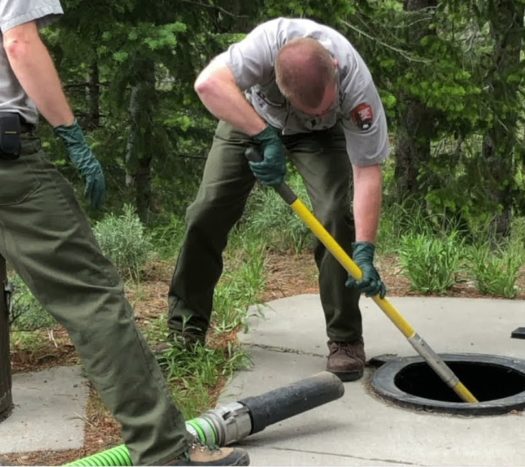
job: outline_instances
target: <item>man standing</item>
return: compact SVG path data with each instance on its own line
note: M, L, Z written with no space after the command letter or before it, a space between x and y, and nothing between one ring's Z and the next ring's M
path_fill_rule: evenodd
M38 120L37 109L54 128L56 135L64 141L71 160L86 181L86 194L94 207L99 207L104 199L105 183L102 168L87 145L64 94L54 65L47 49L39 36L39 27L44 26L62 12L59 0L0 0L0 225L0 251L23 279L37 299L68 331L83 361L87 373L105 403L122 426L122 435L135 465L248 465L248 455L243 451L229 448L212 450L196 444L186 429L183 417L174 405L155 359L135 325L131 308L124 295L122 284L113 265L103 256L95 240L87 220L76 200L71 186L47 159L34 130Z
M202 71L195 83L196 92L208 110L220 120L206 164L202 181L196 199L188 208L186 235L173 276L169 293L169 326L174 338L181 336L186 342L203 341L210 322L214 288L222 272L222 253L231 229L241 216L248 196L257 178L266 185L277 186L284 180L287 159L293 163L304 179L316 216L344 249L350 252L365 275L359 283L347 277L347 273L320 242L315 249L315 260L319 270L320 296L325 315L329 350L327 369L347 382L362 377L365 360L361 318L358 302L360 294L384 296L386 291L373 262L381 202L382 184L381 165L388 156L388 138L384 111L371 76L363 60L348 41L335 30L309 20L279 18L260 25L239 42L217 57ZM247 162L244 156L246 148L256 143L264 158L261 162ZM353 217L350 205L350 192L353 185Z

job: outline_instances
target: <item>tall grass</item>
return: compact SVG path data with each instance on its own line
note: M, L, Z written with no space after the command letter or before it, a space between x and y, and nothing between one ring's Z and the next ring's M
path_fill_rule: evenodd
M249 199L244 217L240 228L245 231L247 235L259 236L263 235L269 248L278 251L290 251L298 253L312 247L314 238L307 227L273 189L257 186ZM287 182L300 199L311 209L305 186L299 174L292 172Z
M246 330L249 307L258 303L265 286L264 258L266 249L265 239L259 235L249 235L243 231L236 229L231 236L229 244L224 255L224 272L215 290L214 305L211 324L206 345L194 344L188 347L178 342L159 356L159 361L170 384L174 397L187 419L193 417L214 406L217 394L217 387L232 376L233 372L250 364L249 357L236 341L236 332L242 329ZM146 331L147 339L154 344L168 339L166 317L165 314L152 322Z
M230 248L228 248L225 262L226 266L225 271L216 289L214 300L213 326L216 333L228 333L246 327L247 313L249 307L259 302L260 296L264 289L265 285L264 259L266 248L266 240L258 236L254 236L238 231L233 237Z
M435 237L428 234L405 234L401 239L399 253L402 266L404 271L410 280L412 289L419 292L443 294L454 285L462 257L463 242L457 231L442 237Z
M489 217L476 219L474 232L470 227L471 223L467 221L462 231L457 221L448 219L446 215L427 212L425 205L413 203L410 199L407 203L387 206L383 213L378 243L380 254L397 255L405 274L410 280L412 289L424 293L434 293L443 294L453 286L459 273L472 279L480 293L509 298L514 298L519 291L517 283L525 261L525 218L516 218L513 222L510 236L506 238L496 235L494 231L494 224Z
M169 259L175 256L180 248L184 235L185 229L184 216L170 215L168 222L155 226L151 231L151 240L156 252L161 259Z
M165 353L160 363L167 380L172 387L173 396L186 419L195 417L215 406L216 388L230 378L235 371L248 367L250 363L249 357L243 349L230 343L223 347L217 348L196 344L190 351L182 346L173 346L169 351Z
M432 227L424 211L423 207L411 205L410 203L394 203L384 206L380 219L380 227L378 233L377 247L380 252L384 254L397 254L399 250L400 240L403 235L407 235L428 234L432 232Z
M523 253L511 248L495 249L488 244L471 248L471 261L474 278L478 289L481 293L496 296L508 298L513 298L518 294L517 280L519 275L520 269L523 264Z
M519 291L517 283L521 269L525 262L525 218L519 218L514 220L509 238L504 240L496 239L490 230L470 248L470 266L477 288L481 293L508 298L514 298Z
M464 232L456 219L448 217L446 213L442 212L429 211L424 202L409 198L400 203L385 203L380 219L380 224L377 243L380 251L385 254L397 254L400 246L400 239L406 235L440 236L452 234L455 231L462 239L464 236Z

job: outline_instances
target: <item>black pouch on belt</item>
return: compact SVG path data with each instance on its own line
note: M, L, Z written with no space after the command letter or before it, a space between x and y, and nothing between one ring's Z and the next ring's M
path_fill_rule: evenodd
M20 155L21 146L20 139L21 127L20 116L16 113L4 112L0 112L0 160L16 160Z

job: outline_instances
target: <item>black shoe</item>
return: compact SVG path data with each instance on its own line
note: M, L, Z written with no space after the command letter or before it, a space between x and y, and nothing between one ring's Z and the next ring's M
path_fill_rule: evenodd
M227 447L220 448L207 446L196 440L182 458L167 462L165 465L207 466L248 466L250 462L248 453L243 449Z

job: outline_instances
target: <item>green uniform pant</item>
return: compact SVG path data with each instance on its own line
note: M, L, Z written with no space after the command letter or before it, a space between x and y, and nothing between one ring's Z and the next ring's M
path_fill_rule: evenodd
M169 306L168 327L175 332L184 331L195 334L204 334L209 326L212 309L214 289L223 269L222 253L226 245L229 232L242 215L248 196L255 183L255 179L244 156L244 151L254 141L221 120L217 128L204 170L203 178L195 200L187 209L185 238L176 265L169 292ZM282 137L290 159L303 177L316 217L347 252L351 252L351 244L355 237L355 229L350 207L351 167L345 147L344 134L338 126L328 130ZM319 274L320 295L326 321L327 334L330 340L349 342L362 336L361 314L359 308L359 291L345 287L347 272L319 241L314 252Z
M84 214L78 204L70 184L46 158L37 139L29 134L23 134L23 153L17 161L0 160L0 251L26 283L36 298L68 331L84 364L86 373L117 420L121 423L123 439L129 449L134 465L157 465L180 456L187 449L189 438L183 418L172 402L162 374L153 355L135 325L132 310L124 295L122 284L114 267L102 254Z

